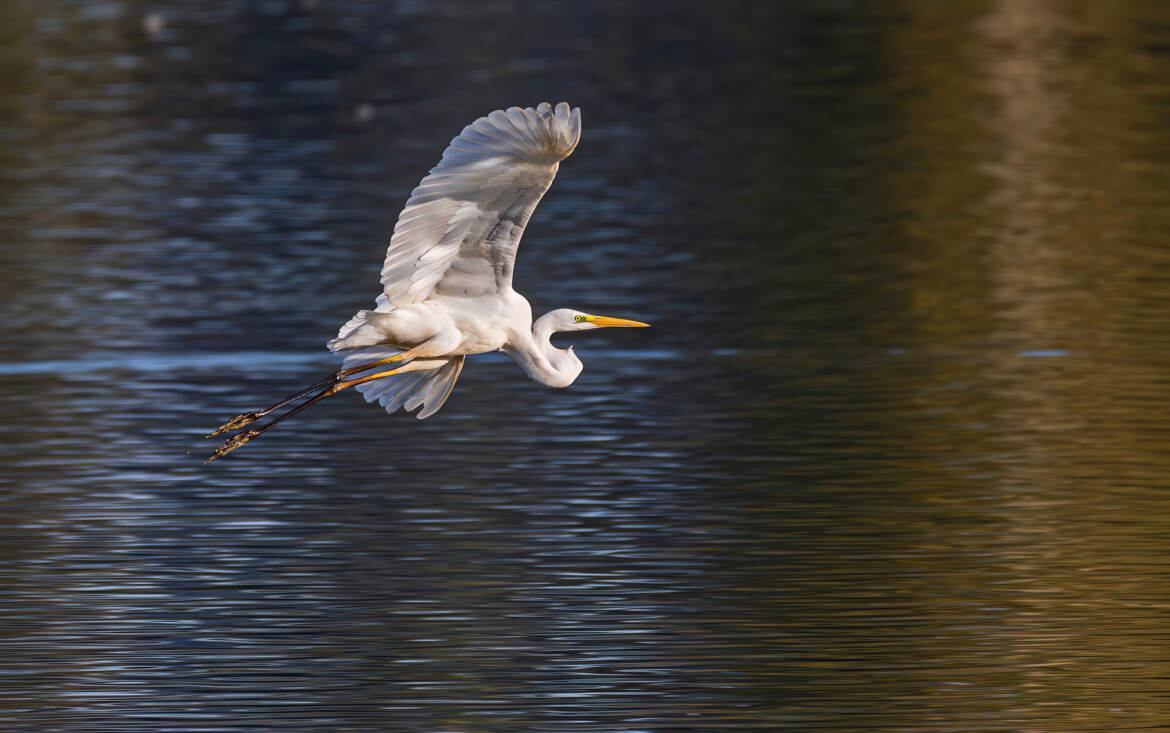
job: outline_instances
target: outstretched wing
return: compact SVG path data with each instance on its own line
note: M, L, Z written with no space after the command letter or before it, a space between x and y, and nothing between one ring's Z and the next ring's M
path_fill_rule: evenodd
M498 110L466 127L444 151L441 161L415 188L396 224L381 274L385 298L379 297L379 306L417 303L435 294L475 297L510 286L518 243L534 208L554 179L560 162L575 149L581 134L580 110L562 102L554 109L546 102L535 108Z

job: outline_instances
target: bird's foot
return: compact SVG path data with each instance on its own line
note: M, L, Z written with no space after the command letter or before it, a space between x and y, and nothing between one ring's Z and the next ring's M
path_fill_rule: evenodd
M206 462L210 462L235 450L263 432L263 429L257 429L253 429L244 431L230 437L217 449L209 456Z
M262 414L258 411L250 411L236 416L217 428L214 432L210 433L205 436L209 438L237 430L255 421Z

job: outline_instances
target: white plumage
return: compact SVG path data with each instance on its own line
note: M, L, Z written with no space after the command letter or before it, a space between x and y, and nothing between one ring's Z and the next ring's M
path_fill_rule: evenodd
M470 124L448 145L440 161L415 188L400 215L388 247L381 274L383 292L377 299L374 313L389 313L401 307L424 302L435 295L445 298L453 308L475 306L469 301L511 290L512 273L519 242L531 214L555 178L560 162L576 148L581 136L581 112L562 102L553 109L547 102L535 108L499 110ZM435 379L449 380L452 387L462 366L462 357L456 369L437 369L429 380L411 372L355 386L370 402L377 400L389 413L412 403L402 393L424 395L420 419L432 415L451 392L431 388ZM343 365L347 367L388 357L385 346L361 346L368 339L384 340L385 335L378 326L369 330L364 339L358 335L370 312L362 310L343 326L328 347L335 351L350 349Z
M415 188L400 215L388 248L381 277L387 304L396 306L422 302L433 294L472 296L511 287L512 268L520 238L530 216L556 175L559 163L578 145L581 132L581 113L562 102L554 110L546 103L527 109L514 108L495 112L470 124L449 144L437 166Z
M557 174L559 163L572 153L581 138L581 111L564 103L494 112L466 126L445 150L440 161L414 189L398 219L388 247L381 274L382 291L372 310L358 311L327 345L344 356L342 369L316 385L266 409L238 415L211 435L235 430L276 409L311 394L310 399L263 426L233 435L212 457L223 455L309 404L351 385L389 411L418 409L419 419L433 415L448 398L468 354L499 350L511 356L533 380L558 388L573 383L583 367L571 349L556 349L549 340L553 333L611 326L646 326L640 322L557 309L533 322L530 304L512 288L513 269L520 240L531 214Z

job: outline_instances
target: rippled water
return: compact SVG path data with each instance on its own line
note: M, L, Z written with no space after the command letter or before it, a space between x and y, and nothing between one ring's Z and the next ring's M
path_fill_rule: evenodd
M680 730L1113 731L1158 729L1170 721L1170 375L1170 5L1003 0L999 2L754 4L234 2L126 2L0 5L0 431L0 727L5 730L672 731ZM647 320L656 328L573 337L587 370L570 390L540 388L503 357L474 358L442 413L422 423L340 395L211 466L203 434L226 417L292 391L332 368L321 344L374 296L382 250L403 200L455 131L498 106L567 99L583 107L586 135L529 226L516 281L540 311L565 306Z

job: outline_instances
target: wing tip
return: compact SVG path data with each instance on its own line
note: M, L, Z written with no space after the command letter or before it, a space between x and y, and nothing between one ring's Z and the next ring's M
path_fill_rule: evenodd
M521 108L516 106L495 110L467 126L461 136L469 141L482 139L482 135L490 136L495 143L503 143L507 148L517 144L516 154L531 155L535 152L530 146L536 144L539 157L549 156L549 162L558 162L569 156L579 143L581 135L581 110L563 101L554 106L548 102L542 102L534 107Z
M574 151L580 140L581 132L581 113L579 107L571 107L566 101L561 101L554 107L547 102L540 103L535 109L531 108L527 110L536 114L549 128L552 138L549 144L549 150L558 156L559 160L566 158Z

